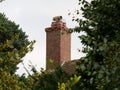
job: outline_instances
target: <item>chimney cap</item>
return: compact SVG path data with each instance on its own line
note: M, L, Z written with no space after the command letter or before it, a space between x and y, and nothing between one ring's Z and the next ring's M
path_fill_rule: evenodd
M62 16L55 16L54 18L53 16L53 21L57 22L62 21Z

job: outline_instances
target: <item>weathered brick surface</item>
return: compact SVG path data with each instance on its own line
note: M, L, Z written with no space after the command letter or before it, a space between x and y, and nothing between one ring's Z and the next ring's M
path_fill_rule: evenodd
M79 61L79 59L77 60L68 61L64 63L63 63L62 67L64 71L70 75L74 74L76 69L76 66Z
M66 31L68 30L66 24L66 23L59 21L61 22L52 22L51 27L45 29L46 33L46 69L48 70L53 69L56 67L54 66L59 66L62 62L66 61L70 61L71 59L71 34ZM49 63L49 59L52 59L53 61L53 63Z

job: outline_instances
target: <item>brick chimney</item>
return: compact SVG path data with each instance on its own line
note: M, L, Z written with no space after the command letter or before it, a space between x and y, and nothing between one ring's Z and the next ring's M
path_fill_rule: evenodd
M57 17L53 17L53 22L51 23L51 27L49 27L45 29L46 33L46 68L47 70L51 70L58 66L59 66L63 63L67 61L70 61L71 59L71 35L68 31L68 29L65 22L62 21L62 16L55 16Z

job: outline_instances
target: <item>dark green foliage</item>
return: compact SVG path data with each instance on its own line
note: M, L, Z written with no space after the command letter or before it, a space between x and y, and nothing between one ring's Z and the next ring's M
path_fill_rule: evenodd
M0 2L1 2L5 0L0 0Z
M33 47L34 41L30 42L31 41L28 41L27 37L24 32L20 29L18 28L20 27L13 22L9 20L5 17L5 15L0 13L0 90L14 90L12 89L19 90L31 90L30 88L25 86L27 79L23 76L21 76L21 77L15 74L16 69L18 68L17 65L18 64L21 62L21 58L25 56L27 52L28 52L32 51Z
M46 71L42 71L42 73L41 74L37 74L37 73L29 77L30 79L31 77L34 81L33 80L33 85L32 90L57 90L58 88L58 82L60 82L60 83L68 80L69 75L65 73L62 69L62 68L59 67L55 69L55 71L50 72ZM39 78L36 78L37 77Z
M73 88L79 81L81 77L82 76L78 76L74 75L74 77L71 77L67 82L59 83L58 84L58 90L78 90L78 88Z
M21 60L21 59L26 53L32 49L33 41L32 43L27 40L27 36L25 34L19 27L19 26L9 20L2 14L0 14L0 43L1 41L0 48L0 89L3 90L13 90L13 88L16 90L55 90L59 89L60 90L65 90L67 87L67 90L120 90L120 10L120 1L118 0L91 0L91 2L90 3L85 0L79 0L79 4L81 8L81 9L76 11L76 15L80 15L81 11L79 10L82 10L82 14L84 18L84 20L79 18L72 18L79 23L79 27L75 28L74 31L80 33L80 32L84 32L85 34L79 36L83 45L84 45L83 52L84 53L86 53L86 56L81 58L79 62L77 63L75 81L79 83L72 84L74 83L74 78L70 79L70 76L64 72L61 68L57 68L53 71L52 72L44 71L40 74L34 69L36 68L32 68L33 74L26 77L24 75L20 77L14 74L15 71L17 67L16 66ZM81 77L80 81L76 78L80 79L80 75ZM28 48L28 46L30 42L30 46Z
M82 90L119 90L120 88L120 44L120 10L119 12L120 6L120 1L118 0L92 0L90 3L85 0L79 0L79 5L81 5L82 14L85 19L83 20L79 18L73 19L79 23L79 27L75 28L75 32L84 32L85 34L78 37L80 38L82 43L85 47L83 48L83 52L86 53L86 56L80 59L80 61L77 66L77 70L76 73L82 77L79 83L76 87L81 89Z
M17 34L17 38L15 41L14 39L13 46L12 48L5 48L3 51L3 52L8 51L15 49L19 50L23 48L24 46L29 45L30 42L29 42L27 38L29 37L25 34L25 31L24 33L20 27L19 29L19 25L17 25L13 22L9 20L5 17L5 15L0 13L0 42L3 43L7 40L11 40L11 38L15 38Z
M28 47L29 45L31 48L31 44L33 44L29 41L28 41L27 37L29 37L24 33L26 32L21 31L23 30L19 28L19 25L17 25L13 22L9 20L7 20L9 19L5 17L5 15L0 13L0 67L2 67L6 72L6 70L10 72L11 74L15 73L15 72L17 68L17 64L21 62L21 58L23 58L29 50Z

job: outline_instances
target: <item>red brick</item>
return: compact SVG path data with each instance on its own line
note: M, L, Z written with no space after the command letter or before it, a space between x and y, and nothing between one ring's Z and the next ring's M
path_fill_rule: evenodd
M61 63L65 61L66 63L66 61L70 61L71 59L71 34L66 31L68 30L66 25L67 24L61 21L57 22L52 22L51 27L45 29L46 33L46 69L49 70L53 69L57 66L61 65ZM47 60L52 59L53 61L53 63L49 63L49 61Z

